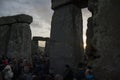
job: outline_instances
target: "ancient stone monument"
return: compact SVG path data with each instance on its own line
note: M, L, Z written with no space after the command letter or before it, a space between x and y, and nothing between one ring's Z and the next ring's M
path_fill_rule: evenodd
M15 57L18 58L25 58L30 59L31 55L31 33L30 26L29 26L32 21L33 20L31 16L23 14L19 15L5 17L1 17L0 20L0 55L6 55L11 58Z
M57 73L61 73L63 69L65 64L74 65L77 63L82 60L82 47L76 44L81 44L82 46L82 21L81 8L87 6L86 4L88 3L88 8L91 12L92 13L92 17L88 19L88 23L87 38L88 36L87 43L87 53L89 61L89 65L92 65L94 70L95 75L97 79L98 80L120 80L120 75L119 77L120 71L120 45L120 35L119 37L120 31L120 21L119 23L120 17L120 4L119 6L120 1L118 0L89 0L87 3L87 0L65 0L61 1L57 0L52 0L52 8L54 11L54 13L52 21L52 27L50 45L51 45L50 48L51 68L55 69L56 74ZM77 58L80 57L79 59Z
M89 5L88 7L91 12L92 12L93 16L89 19L89 23L87 24L91 24L92 21L93 33L92 31L93 34L90 40L92 40L92 45L95 47L96 51L93 55L98 55L99 57L90 61L92 62L91 64L93 67L95 75L97 79L98 80L120 80L120 4L120 0L89 0ZM90 26L89 28L91 28Z
M52 20L51 32L50 47L50 52L49 50L50 58L50 68L54 70L56 74L57 73L58 73L62 74L65 66L67 64L71 66L71 67L75 67L77 64L83 60L83 43L82 32L83 28L82 24L82 17L81 8L86 7L87 5L87 0L56 0L52 0L52 8L54 11L53 17Z
M48 48L49 44L48 46L49 42L49 38L45 37L36 37L34 36L32 40L32 54L39 53L38 50L39 45L38 47L38 41L45 41L46 43L45 44L45 48L44 53L47 54L48 54Z

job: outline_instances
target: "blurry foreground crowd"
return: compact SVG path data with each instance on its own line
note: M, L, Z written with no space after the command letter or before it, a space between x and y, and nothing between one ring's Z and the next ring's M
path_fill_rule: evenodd
M78 68L73 70L70 66L66 64L65 67L64 72L63 74L65 75L55 74L54 71L50 70L49 67L49 57L47 55L43 55L39 54L35 53L37 54L32 55L32 63L31 63L24 58L22 58L18 60L15 58L10 59L10 58L3 56L0 57L0 80L95 80L95 78L93 74L92 67L88 66L87 66L83 63L79 63L78 66Z

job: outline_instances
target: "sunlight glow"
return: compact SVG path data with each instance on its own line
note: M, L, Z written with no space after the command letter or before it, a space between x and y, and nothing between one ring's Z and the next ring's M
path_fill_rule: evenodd
M45 47L46 42L44 41L38 41L38 46L43 47Z
M86 37L87 25L87 21L88 19L91 15L90 11L86 8L84 8L83 10L82 8L83 21L83 40L84 46L83 44L84 48L85 49L87 45L86 43L87 35Z

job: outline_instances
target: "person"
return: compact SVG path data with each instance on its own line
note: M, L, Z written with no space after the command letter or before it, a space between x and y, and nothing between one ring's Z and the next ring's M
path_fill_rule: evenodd
M72 70L69 65L65 65L65 68L63 80L73 80L74 79L74 75Z
M78 69L76 75L76 79L79 80L85 80L85 71L84 64L83 63L79 63L78 65Z
M12 80L13 76L12 68L11 68L10 64L7 64L3 71L4 75L4 79L7 80Z
M20 80L33 80L33 77L31 72L30 71L30 67L28 65L24 65L23 73L22 74L20 78Z
M63 76L59 74L56 74L55 76L55 80L63 80Z
M95 76L93 74L92 67L88 66L85 73L86 76L86 80L95 80Z
M3 66L5 67L8 63L8 60L5 56L2 61Z
M16 58L14 58L11 60L13 73L16 75L13 76L13 80L17 80L18 76L19 78L19 72L20 74L19 69L19 65Z

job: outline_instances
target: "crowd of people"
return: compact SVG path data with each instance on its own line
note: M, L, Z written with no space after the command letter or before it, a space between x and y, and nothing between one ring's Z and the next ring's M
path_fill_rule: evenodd
M36 53L33 55L32 56L32 63L30 63L27 59L23 58L19 59L14 58L10 58L3 56L0 58L0 80L95 80L95 78L93 74L92 67L88 66L86 66L82 63L79 64L77 69L76 70L71 68L70 66L66 64L65 67L64 71L64 75L58 74L53 73L55 72L50 72L49 65L49 57L46 55L44 55Z
M62 80L96 80L92 70L92 67L90 66L86 66L82 63L81 62L78 66L78 67L75 71L68 65L64 66L66 67L63 78Z

